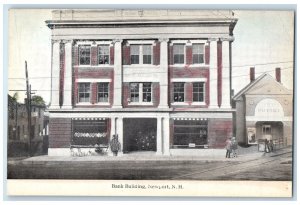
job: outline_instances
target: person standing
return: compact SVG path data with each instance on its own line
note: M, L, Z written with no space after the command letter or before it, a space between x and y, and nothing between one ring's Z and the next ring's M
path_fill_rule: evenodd
M232 149L233 157L237 157L237 148L238 148L236 139L234 136L232 139Z
M264 148L265 153L269 153L270 151L269 143L268 139L265 139L264 144L265 142L265 150Z
M232 146L232 142L230 137L229 139L226 140L226 148L225 146L226 150L226 158L230 158L231 150Z
M121 145L119 141L118 140L118 135L113 135L113 138L110 142L110 148L113 153L114 156L117 156L118 155L118 151L121 149Z

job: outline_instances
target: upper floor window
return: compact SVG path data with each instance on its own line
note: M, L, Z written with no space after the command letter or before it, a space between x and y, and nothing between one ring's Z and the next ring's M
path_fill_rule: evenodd
M177 82L172 85L174 85L173 89L174 88L173 92L174 94L174 102L184 102L184 83L180 82Z
M98 83L98 102L108 102L109 100L109 83Z
M173 46L174 64L184 64L184 46L185 48L184 44L174 44Z
M194 82L193 85L193 102L204 102L204 82Z
M98 64L109 64L109 45L99 45L98 48Z
M78 93L79 99L78 97L78 102L90 102L90 83L79 83Z
M91 55L90 57L91 52L89 51L91 51L91 47L88 45L80 45L79 48L79 59L80 65L90 65L91 61Z
M150 45L132 45L130 46L131 64L152 64L152 46Z
M130 102L151 102L152 100L152 84L150 83L130 83Z
M192 44L193 61L193 64L200 64L204 63L204 44Z

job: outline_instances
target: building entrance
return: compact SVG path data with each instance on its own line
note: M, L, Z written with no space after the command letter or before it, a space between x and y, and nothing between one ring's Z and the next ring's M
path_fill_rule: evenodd
M134 151L156 151L156 143L157 123L157 119L151 118L124 118L123 121L123 130L124 136L123 141L124 139L124 145L123 152L126 153Z

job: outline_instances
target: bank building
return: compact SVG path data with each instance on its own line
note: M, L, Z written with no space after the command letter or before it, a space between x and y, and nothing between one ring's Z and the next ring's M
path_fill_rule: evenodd
M203 153L223 153L226 139L233 135L233 111L231 101L231 45L234 40L233 31L237 21L232 11L180 10L104 10L53 10L52 19L46 22L52 33L52 71L49 140L48 154L52 156L71 155L70 147L75 146L89 147L97 144L106 147L113 135L117 134L121 145L120 154L127 154L135 152L145 152L161 155L197 155Z

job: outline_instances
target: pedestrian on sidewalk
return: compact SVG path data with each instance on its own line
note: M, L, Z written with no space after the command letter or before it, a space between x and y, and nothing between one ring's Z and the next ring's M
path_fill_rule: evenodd
M232 146L231 144L232 148L233 157L237 157L237 148L238 150L237 142L235 137L233 137L232 140Z
M226 158L230 158L230 155L232 151L231 148L232 150L232 143L231 138L230 138L226 140L226 148L225 146L226 150Z
M270 151L269 143L268 139L265 139L264 143L265 145L264 153L265 151L265 153L269 153Z
M110 148L113 153L114 156L117 156L118 155L118 151L121 149L121 145L119 141L118 140L118 135L113 135L113 138L110 142Z

